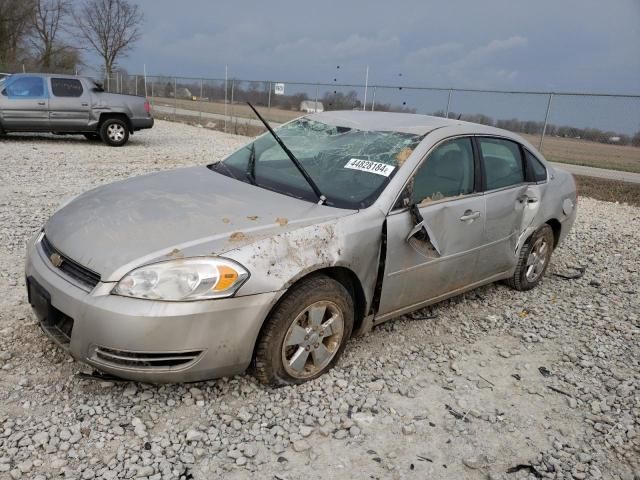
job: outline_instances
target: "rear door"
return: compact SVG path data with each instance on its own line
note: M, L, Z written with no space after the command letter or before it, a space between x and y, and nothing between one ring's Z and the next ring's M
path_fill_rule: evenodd
M90 110L90 93L84 87L80 79L74 78L50 77L51 96L49 102L49 116L52 131L59 132L82 132L88 129Z
M387 218L387 253L381 298L378 314L393 316L412 309L416 306L477 282L480 278L476 268L484 243L485 208L483 195L479 190L472 140L468 137L461 137L441 143L424 161L406 187L400 202ZM424 234L408 237L416 224L415 213L401 203L405 200L416 206L427 230L428 239Z
M516 263L515 249L523 223L523 217L530 200L537 201L536 197L530 193L526 180L524 159L519 144L508 139L493 137L475 137L482 162L486 205L486 217L484 230L487 252L481 257L478 265L479 273L487 277L510 270Z
M49 97L47 87L43 77L32 75L21 75L8 78L4 83L4 87L0 93L0 114L3 127L8 131L49 131L49 118L48 107Z

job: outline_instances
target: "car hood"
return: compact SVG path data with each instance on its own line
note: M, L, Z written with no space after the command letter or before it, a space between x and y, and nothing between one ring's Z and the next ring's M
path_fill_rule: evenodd
M324 206L293 198L248 184L212 171L205 167L192 167L136 177L99 187L81 195L53 214L45 226L45 233L50 243L59 251L83 266L100 274L103 281L116 281L133 268L153 261L195 255L218 255L270 236L353 213L353 211Z

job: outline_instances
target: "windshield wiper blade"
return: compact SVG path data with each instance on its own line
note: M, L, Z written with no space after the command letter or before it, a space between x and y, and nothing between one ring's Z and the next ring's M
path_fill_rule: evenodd
M321 192L317 185L300 162L284 143L267 122L262 117L251 103L247 101L247 103L275 140L291 160L310 186L318 198L321 205L326 202L326 197Z
M255 145L255 141L251 145L251 149L249 158L246 171L245 173L248 178L253 185L256 185L255 168L256 156Z

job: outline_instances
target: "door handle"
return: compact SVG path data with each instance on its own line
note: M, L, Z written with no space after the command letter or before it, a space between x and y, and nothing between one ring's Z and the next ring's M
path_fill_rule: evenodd
M88 106L88 103L82 103L81 106L86 107Z
M469 222L474 220L480 217L480 212L478 211L466 210L463 215L463 216L460 217L460 220L464 222Z
M46 105L46 102L42 101L37 103L39 104L38 105L42 106Z

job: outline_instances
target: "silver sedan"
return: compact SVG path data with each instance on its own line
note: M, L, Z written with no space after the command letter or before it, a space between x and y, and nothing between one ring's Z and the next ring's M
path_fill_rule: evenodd
M98 187L59 207L29 244L26 265L28 298L45 332L74 357L105 372L129 379L156 382L195 381L240 373L250 368L261 382L276 385L295 384L319 377L336 363L350 337L383 322L488 283L502 280L517 290L527 290L541 282L553 251L569 232L576 215L576 190L572 175L550 166L534 147L512 132L470 123L420 115L348 111L311 114L258 137L219 163L151 174Z

